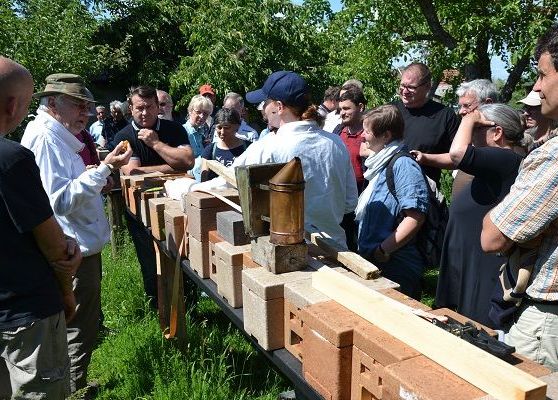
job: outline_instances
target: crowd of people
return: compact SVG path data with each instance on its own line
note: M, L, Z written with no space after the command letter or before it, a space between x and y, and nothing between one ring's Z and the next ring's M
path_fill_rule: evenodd
M259 133L248 122L244 97L232 91L224 96L221 108L216 107L217 97L211 85L205 83L189 103L185 120L181 122L168 92L144 85L132 88L125 101L111 101L108 108L98 104L80 76L61 72L48 76L43 90L34 94L31 72L12 60L0 57L0 222L6 231L0 245L5 261L0 269L0 364L0 398L61 398L87 387L87 370L100 326L101 250L110 238L101 195L113 187L112 173L189 172L200 182L216 178L204 161L216 160L228 167L273 162L287 162L297 156L301 160L305 182L305 230L326 233L342 247L351 249L377 265L384 276L400 284L402 293L420 299L423 273L429 265L419 239L433 206L432 193L439 188L442 169L454 170L453 190L439 264L440 271L435 303L504 332L505 341L527 357L558 371L558 233L555 221L558 216L558 141L555 130L558 119L558 26L553 26L537 43L538 78L531 93L520 101L522 110L498 102L498 91L490 81L481 79L463 83L458 89L459 113L429 98L433 78L427 65L415 62L402 69L398 101L367 110L363 85L354 79L325 91L323 104L311 105L309 86L299 74L289 71L274 71L259 89L248 92L245 99L261 112L266 125ZM153 306L157 304L156 263L150 236L140 223L126 213L126 222L141 268L145 291ZM512 285L511 301L502 294L500 272L519 268L528 271L523 287ZM32 96L40 101L34 117L27 125L20 144L2 137L15 129L27 114ZM97 146L110 150L102 162L97 156ZM98 119L86 128L92 114Z

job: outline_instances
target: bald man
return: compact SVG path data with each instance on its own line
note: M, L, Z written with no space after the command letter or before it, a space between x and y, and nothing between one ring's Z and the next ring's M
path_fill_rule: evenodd
M0 222L3 232L0 248L1 259L0 264L0 354L6 366L0 366L0 399L17 393L17 399L37 398L62 399L69 393L69 361L66 337L66 317L71 318L75 311L75 300L72 290L71 281L82 259L79 247L74 240L66 238L55 219L46 194L43 188L33 153L15 142L3 137L14 130L27 114L33 91L33 80L30 73L22 66L7 58L0 57L0 170Z
M173 104L171 96L165 91L158 89L156 91L157 94L159 110L158 117L165 120L173 121L172 111L173 109Z

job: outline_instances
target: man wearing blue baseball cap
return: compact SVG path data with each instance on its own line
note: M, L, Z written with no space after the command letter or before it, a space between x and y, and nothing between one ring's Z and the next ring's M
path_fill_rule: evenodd
M353 212L357 203L357 190L355 177L346 147L338 136L321 130L318 125L319 114L317 106L310 104L309 88L302 76L290 71L278 71L271 74L261 88L246 94L247 101L254 104L264 101L263 110L271 126L280 127L275 135L269 135L249 147L244 154L236 159L233 166L273 162L287 162L298 156L301 160L306 183L305 190L305 229L309 231L320 231L326 233L342 246L346 248L346 239L344 230L340 225L345 214Z

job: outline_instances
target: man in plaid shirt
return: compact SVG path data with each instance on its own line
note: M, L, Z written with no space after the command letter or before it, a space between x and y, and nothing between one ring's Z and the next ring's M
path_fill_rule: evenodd
M506 342L516 347L517 351L555 371L558 370L558 166L558 137L554 137L528 155L518 176L508 195L484 218L481 242L483 249L488 252L505 252L515 244L532 247L535 242L539 251L532 274L526 297L514 317L514 322L506 337ZM534 56L538 59L538 79L533 89L541 98L543 115L554 120L558 120L558 25L554 25L539 39Z

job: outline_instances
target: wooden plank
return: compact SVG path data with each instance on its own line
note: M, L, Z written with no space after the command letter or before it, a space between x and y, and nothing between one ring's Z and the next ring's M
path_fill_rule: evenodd
M209 169L210 169L220 176L225 179L225 181L235 187L237 187L236 183L236 179L234 171L232 168L226 167L222 164L215 160L205 160L205 162Z
M380 276L380 271L376 266L356 253L351 252L343 248L326 234L322 232L307 232L307 238L309 237L310 241L322 249L329 256L340 262L363 279L373 279Z
M546 383L524 372L413 314L407 309L397 305L395 301L354 281L340 273L325 267L312 275L312 286L337 302L403 342L407 344L450 371L487 393L501 400L545 400Z

